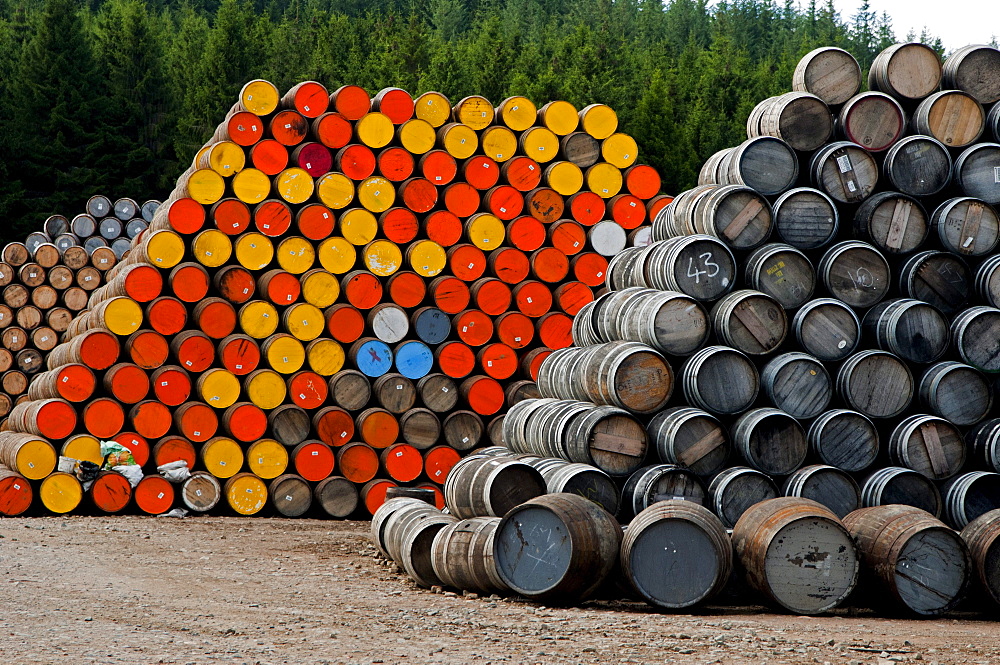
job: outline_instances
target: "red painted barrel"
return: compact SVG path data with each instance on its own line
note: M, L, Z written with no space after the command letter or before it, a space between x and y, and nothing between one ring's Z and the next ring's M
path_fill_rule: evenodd
M56 391L60 397L70 402L79 403L87 400L93 395L96 388L96 378L93 370L83 364L71 363L59 368L54 379Z
M353 127L348 119L338 112L333 111L323 114L312 121L311 126L311 136L327 147L336 150L348 144L353 134Z
M468 307L471 297L469 289L465 282L455 277L447 276L442 276L431 281L429 285L429 291L434 304L445 313L456 314Z
M379 227L386 238L398 245L404 245L415 239L420 229L420 222L416 215L407 208L397 207L384 211L379 218Z
M87 403L81 414L84 426L87 432L99 439L109 439L121 431L124 425L125 416L122 406L112 398L97 398ZM40 415L39 425L42 422ZM49 437L53 438L63 438L61 437Z
M321 409L313 415L312 420L315 433L323 442L333 447L338 448L348 443L353 439L355 430L354 419L348 411L339 407L329 406Z
M170 510L174 503L175 495L173 485L168 481L157 475L151 475L143 478L134 489L133 495L136 506L144 513L152 515L160 515Z
M546 227L532 216L522 216L513 220L506 225L506 239L516 248L524 252L531 252L541 247L546 239Z
M15 516L22 514L30 507L33 499L33 493L30 483L22 476L9 470L0 471L0 515Z
M309 203L299 209L295 216L295 224L299 234L310 240L319 241L332 235L335 225L335 215L327 206L317 203Z
M196 461L196 452L192 443L183 437L173 435L161 438L154 446L152 452L152 457L155 465L158 466L176 461L185 461L190 469L194 468Z
M466 282L473 282L483 275L487 267L486 255L476 246L469 244L458 244L449 248L447 254L449 268L453 275Z
M562 311L571 316L575 316L583 306L594 300L594 294L591 288L581 282L575 281L565 283L556 288L554 294L555 300Z
M543 282L556 283L565 279L569 272L569 260L566 253L555 247L544 247L531 254L530 259L531 270L535 277Z
M390 488L399 486L391 480L377 479L365 484L359 491L360 497L364 504L367 511L373 516L377 510L386 501L386 493Z
M264 139L250 148L250 160L254 167L268 176L275 176L288 167L289 160L288 149L275 139Z
M486 277L478 280L469 287L475 306L490 316L497 316L508 310L512 301L512 295L510 287L499 279Z
M538 319L536 326L538 338L545 347L553 349L559 349L571 346L573 341L571 333L573 318L561 312L551 312Z
M387 287L391 301L404 308L415 308L422 303L426 294L426 283L420 275L412 272L403 271L395 273L387 282Z
M496 185L499 180L500 174L500 166L492 159L483 155L476 155L465 160L461 169L465 180L468 184L481 191L487 190Z
M430 181L423 178L411 178L398 185L398 195L406 207L416 213L425 213L433 209L438 199L437 189Z
M422 156L418 162L418 169L422 176L436 186L444 186L452 182L456 176L458 169L457 160L446 151L438 149L430 151Z
M299 371L287 379L288 393L291 397L294 404L304 409L311 410L318 409L326 401L329 390L327 382L324 378L312 371Z
M330 106L347 119L353 121L358 120L369 112L371 104L370 96L362 87L355 85L344 85L330 94Z
M131 499L132 489L128 480L119 473L111 471L102 471L98 475L88 492L96 508L105 513L111 514L118 513L126 507Z
M445 445L439 445L424 451L424 468L426 476L433 482L438 484L443 485L452 468L461 458L460 454L452 447Z
M649 200L656 196L660 191L662 184L661 178L656 169L648 165L635 165L624 170L624 174L625 185L628 192L634 196L644 200Z
M607 204L609 209L611 218L621 226L627 230L634 229L645 223L647 211L642 200L630 194L619 194L609 200Z
M524 205L523 194L510 185L498 185L487 191L484 198L487 207L492 214L501 220L509 221L514 219L523 213Z
M357 181L363 180L374 173L376 166L376 157L372 150L366 146L358 144L351 144L340 149L334 156L334 170L341 172L352 180Z
M454 317L452 325L462 342L472 347L480 347L487 343L493 335L494 329L492 319L485 313L477 309L468 309L459 313Z
M226 234L233 236L238 235L248 228L252 220L250 209L246 203L234 198L227 198L219 201L211 206L210 213L216 228Z
M243 304L251 299L256 291L256 284L252 272L240 266L231 265L220 268L216 273L213 279L213 284L221 297L234 304Z
M147 303L160 296L163 288L163 279L160 271L152 266L142 264L131 266L127 273L124 273L124 293L139 303Z
M651 224L661 210L673 201L674 197L669 195L656 195L646 202L647 218Z
M296 276L280 269L273 269L264 273L257 278L257 289L260 294L272 303L281 306L289 305L297 301L301 295L301 283Z
M199 331L187 330L175 336L170 345L174 358L181 367L191 372L200 373L212 366L215 356L215 344L208 336Z
M293 152L291 157L293 162L308 173L311 177L316 178L330 171L333 164L333 157L329 148L320 143L310 142L299 145Z
M383 290L382 284L378 277L366 271L353 271L344 276L341 281L341 290L350 304L359 309L370 309L376 305L382 300Z
M538 163L526 156L515 156L501 166L501 173L505 182L521 192L527 192L538 187L541 181L542 170Z
M260 439L264 436L268 426L267 414L261 408L250 402L237 402L224 411L221 418L223 430L234 439L246 443L251 443Z
M455 182L446 186L443 193L443 198L446 209L458 217L467 217L472 215L479 209L480 201L480 195L476 188L469 184L464 182Z
M583 227L576 222L568 220L561 220L549 226L548 233L550 244L567 256L578 254L586 248L587 236Z
M380 456L382 468L389 477L398 482L410 482L416 479L423 472L423 459L419 450L406 443L396 443L383 450Z
M532 190L525 195L525 208L531 216L546 224L550 224L562 218L565 210L565 203L561 195L549 188L541 187Z
M379 468L379 458L374 449L362 442L353 442L345 445L338 450L336 457L336 466L342 476L354 483L365 483L374 478Z
M528 256L523 252L514 248L500 248L491 252L488 257L488 264L493 275L508 284L516 284L526 279L530 271L530 262Z
M260 141L264 133L264 124L259 117L252 113L241 111L230 116L226 122L228 137L234 142L244 147L251 146Z
M481 370L487 375L492 378L501 380L509 378L519 370L519 363L517 353L510 347L502 343L492 343L482 348L477 355L477 362Z
M162 335L173 335L183 330L187 323L187 309L181 301L175 298L165 296L161 296L147 305L145 311L147 320L151 328ZM87 363L91 367L99 368Z
M459 242L463 232L463 225L461 220L455 213L448 210L438 210L426 216L422 224L423 230L428 239L444 247L449 247Z
M289 146L297 145L304 140L309 129L309 123L298 111L286 110L279 112L272 117L268 127L271 136L282 145Z
M414 101L410 94L403 89L389 87L381 90L372 98L371 110L380 112L387 116L394 125L401 125L414 116Z
M149 376L142 368L134 364L126 363L120 363L108 369L104 375L103 384L107 392L118 401L128 404L134 404L146 398L151 388Z
M272 237L277 237L283 235L291 228L292 220L292 214L290 206L282 201L270 199L257 204L253 210L253 217L254 225L262 234Z
M218 346L218 354L223 366L232 373L238 376L246 375L258 368L261 358L261 354L259 346L253 338L242 334L233 334L221 340Z
M514 301L518 310L526 316L534 318L540 317L551 310L553 303L553 295L549 287L543 283L535 280L520 282L513 290Z
M402 147L391 146L382 150L377 156L377 169L382 176L393 182L402 182L411 177L416 167L413 155Z
M445 342L436 349L434 355L441 372L452 378L462 378L471 374L475 367L475 355L471 348L462 342Z
M149 460L151 453L149 445L145 438L134 432L119 432L114 438L115 441L125 447L131 452L136 463L141 466L145 466Z
M171 425L171 414L167 406L157 401L147 400L133 406L129 413L129 419L135 432L147 439L158 439L166 435Z
M86 332L71 341L70 358L96 370L106 369L114 364L119 357L121 348L118 338L109 331L101 329L95 329ZM72 352L75 351L75 358Z
M168 222L173 230L182 234L192 234L201 230L206 220L206 211L203 205L188 197L182 197L168 204L167 213Z
M589 191L584 191L572 195L567 202L571 217L576 221L585 226L592 226L603 219L606 211L606 205L603 199L598 195Z
M313 440L300 443L290 453L291 460L297 474L309 481L317 482L331 475L335 466L335 455L331 448L323 442Z
M126 340L126 347L132 362L144 369L149 370L162 366L169 356L169 346L165 337L156 330L138 330Z
M608 262L606 258L594 252L586 252L573 257L571 265L573 275L577 280L590 287L598 287L603 286L607 278L607 274Z
M151 375L150 380L155 398L162 403L168 406L177 406L188 400L192 391L192 384L189 374L179 366L164 366L155 370Z
M353 342L360 338L364 331L366 323L365 318L358 309L345 303L339 303L324 310L327 326L327 330L334 339L344 344Z
M552 350L544 347L536 347L523 356L520 363L521 369L524 374L531 377L532 381L537 381L538 373L542 363L548 356L552 354Z
M219 423L215 411L206 404L198 402L188 402L175 409L173 417L174 423L181 435L193 442L203 442L212 438L217 432ZM169 429L169 422L166 427ZM169 410L167 414L169 419Z
M515 349L524 348L530 344L535 334L534 324L530 318L519 312L507 312L496 319L495 324L498 338L505 344Z
M459 385L460 394L474 412L483 415L492 415L498 412L504 405L505 399L503 387L498 381L489 376L477 375L468 378Z
M221 298L211 297L198 302L193 311L194 322L202 332L214 339L222 339L233 333L237 324L237 316L236 311L232 304Z
M194 303L199 301L207 295L211 283L206 268L198 263L188 262L179 264L172 269L168 280L174 295L180 300L187 303Z

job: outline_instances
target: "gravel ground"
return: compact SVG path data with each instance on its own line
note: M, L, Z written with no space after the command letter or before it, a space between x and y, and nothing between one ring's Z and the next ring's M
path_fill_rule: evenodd
M995 665L1000 662L1000 632L988 617L964 613L937 620L884 619L853 608L814 618L775 614L763 608L732 605L709 607L695 614L659 614L638 603L594 601L577 608L548 608L513 599L477 598L423 590L378 559L367 538L367 523L256 518L48 517L0 519L0 663L233 663L264 664L387 663L712 663L880 665L915 662Z

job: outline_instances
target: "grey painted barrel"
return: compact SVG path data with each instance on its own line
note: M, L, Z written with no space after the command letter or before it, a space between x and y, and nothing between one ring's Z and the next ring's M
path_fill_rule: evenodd
M978 591L980 596L984 596L995 605L1000 605L1000 577L996 575L998 557L1000 559L1000 510L994 510L979 517L968 524L961 532L960 536L969 548L973 569L972 584Z
M85 207L88 214L95 218L99 218L107 216L113 213L113 209L111 201L106 197L102 195L95 195L89 198Z
M953 175L953 181L966 196L978 198L992 205L1000 204L1000 180L996 176L996 168L1000 161L1000 143L979 143L971 146L965 150L955 159Z
M662 463L680 465L703 477L713 476L724 468L729 457L730 446L728 434L718 419L705 411L691 407L674 407L657 413L646 426L647 433Z
M875 472L868 476L862 485L862 502L865 507L869 507L898 504L916 507L936 516L941 516L943 501L937 486L929 479L916 471L901 467L886 467Z
M129 239L133 239L148 228L148 221L139 218L128 221L125 227L125 233Z
M936 361L947 351L950 339L949 322L943 314L929 304L913 299L892 299L878 304L867 312L862 323L863 333L879 348L892 353L912 363L924 364Z
M805 187L799 187L787 191L776 199L772 207L774 231L780 240L799 249L815 249L825 246L835 237L839 226L839 213L832 199L825 193L817 189Z
M807 433L807 439L811 453L826 464L850 472L861 472L874 464L879 452L879 434L873 422L863 414L845 409L835 409L823 413L812 422Z
M1000 372L1000 309L982 306L974 306L959 314L952 320L951 335L955 350L965 363L987 373Z
M836 383L838 396L852 409L872 418L893 418L904 412L914 397L914 382L911 374L905 363L891 353L877 350L865 350L854 354L843 363L838 372Z
M62 215L55 214L48 217L43 224L43 230L46 235L53 239L60 235L65 234L70 232L70 224L68 219Z
M434 573L445 586L483 594L503 593L507 589L497 571L493 555L494 536L501 520L495 517L480 517L467 519L446 525L436 534L431 547L431 562Z
M890 148L886 155L882 170L895 189L905 194L917 197L934 195L944 189L951 181L952 160L947 148L939 141L929 136L914 135L903 138Z
M789 352L774 357L764 367L761 373L761 381L765 394L775 407L798 419L811 419L826 410L833 395L833 383L824 365L816 358L805 353Z
M929 367L922 377L918 389L921 401L931 413L960 426L972 426L987 416L993 404L993 391L991 383L981 372L965 364L953 361L945 361Z
M108 217L101 220L98 224L98 231L101 236L110 242L118 238L123 235L124 230L122 221L115 217Z
M80 240L76 235L69 233L64 233L55 237L53 241L60 253L64 253L68 248L80 245Z
M944 491L945 517L950 526L958 530L962 529L970 522L987 513L1000 508L1000 474L995 472L973 471L958 476L948 483Z
M778 487L768 475L748 467L735 466L725 469L713 478L708 488L712 510L722 521L726 527L732 528L748 509L759 502L778 497L780 493Z
M733 425L731 435L734 447L748 465L769 475L788 475L803 464L809 450L804 430L792 416L778 409L768 408L747 410Z
M113 212L115 217L121 221L127 221L139 215L140 211L139 205L132 199L128 198L120 198L113 205Z
M784 495L810 499L826 507L840 518L861 507L861 491L856 481L845 471L829 465L809 465L798 470L787 478L783 488Z
M798 343L803 350L823 361L830 362L841 360L853 353L861 338L861 323L853 309L839 300L831 298L820 298L806 303L796 313L792 321L792 330Z
M714 301L731 290L735 284L738 264L726 244L712 236L697 234L671 238L653 243L642 250L645 257L645 281L649 287L667 291L680 291L700 301Z
M832 296L855 308L869 308L884 298L889 289L891 272L887 261L877 249L866 243L859 241L847 240L831 246L823 256L819 264L817 272L820 280Z
M692 355L685 363L681 371L683 393L688 403L714 414L735 414L743 412L750 407L756 399L759 388L759 378L756 368L742 352L725 346L710 346Z
M877 186L879 169L876 162L869 152L859 145L846 141L832 143L815 152L810 162L809 172L812 185L840 203L859 203L869 196Z
M971 274L967 265L960 257L948 252L929 250L915 254L906 260L899 270L899 290L902 295L928 303L950 316L964 307L970 296L972 285Z
M724 526L719 519L706 508L688 501L672 499L655 503L637 515L625 530L620 553L622 574L638 595L652 606L670 609L682 609L711 599L725 587L732 572L733 548Z
M117 259L121 260L131 248L131 241L126 238L117 238L111 242L111 249L114 253Z
M995 209L985 202L971 197L955 197L944 202L935 209L931 216L931 224L936 230L939 241L949 251L962 256L983 256L994 252L1000 240L1000 217Z
M665 464L658 464L640 468L631 475L623 486L622 495L622 517L627 520L659 501L674 499L689 501L703 506L707 497L705 488L695 474L677 465Z
M532 498L546 493L546 486L541 474L530 466L515 460L474 456L462 460L453 467L445 482L444 491L446 504L451 514L463 519L485 516L501 516L514 507Z
M745 280L748 286L773 298L785 309L797 309L812 297L816 283L815 271L809 259L800 251L790 245L776 243L764 245L752 253L745 261Z
M27 247L29 254L34 255L40 245L50 242L50 236L42 232L33 232L28 234L25 240L25 246Z
M609 513L585 498L571 494L548 494L523 503L505 515L494 536L494 560L501 579L512 590L530 599L546 603L567 604L578 602L592 595L612 571L617 560L622 534L619 524Z
M153 218L161 203L159 200L151 199L143 203L140 209L142 219L146 222L152 222Z
M927 239L930 229L927 212L917 199L897 192L881 192L873 195L860 204L854 215L854 229L855 237L870 242L882 252L889 254L907 254L919 248Z

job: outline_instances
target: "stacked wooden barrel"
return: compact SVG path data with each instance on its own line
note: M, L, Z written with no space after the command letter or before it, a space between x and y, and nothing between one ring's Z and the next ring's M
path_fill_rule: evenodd
M619 131L615 111L599 103L579 110L564 101L537 107L521 96L494 105L478 95L454 103L434 92L416 97L393 87L373 95L351 84L330 92L318 82L301 82L283 96L266 80L246 84L234 106L100 289L91 294L86 312L72 321L32 394L6 421L6 430L49 441L65 456L100 462L99 440L116 439L147 469L183 459L196 474L170 494L159 484L134 488L135 504L142 512L162 512L177 502L196 512L228 507L238 513L325 514L343 517L357 508L374 513L391 485L425 484L439 493L451 467L470 449L499 441L501 418L509 403L535 394L532 381L547 353L570 345L572 318L604 282L609 259L648 236L649 220L666 204L655 169L638 164L635 141ZM77 507L72 501L48 501L42 490L42 506L61 512ZM59 419L34 419L37 407L59 414Z

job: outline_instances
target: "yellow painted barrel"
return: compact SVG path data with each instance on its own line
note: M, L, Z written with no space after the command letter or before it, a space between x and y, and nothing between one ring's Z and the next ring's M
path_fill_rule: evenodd
M238 473L243 464L244 458L243 452L239 444L231 438L221 436L210 439L202 445L199 456L202 464L209 473L217 478L224 479L229 478Z
M370 112L356 122L354 128L358 141L371 148L376 149L384 147L391 142L395 133L395 128L389 117L379 112Z
M395 189L392 183L382 176L372 176L359 183L357 191L358 200L365 209L374 213L380 213L391 208L395 200Z
M319 245L318 250L319 261L322 267L329 272L335 274L344 274L352 269L357 259L357 251L354 245L341 236L324 239Z
M203 373L198 379L197 388L203 401L214 408L226 409L238 400L241 392L241 385L237 377L227 370L220 368L212 368Z
M249 446L246 451L246 457L247 465L254 474L264 479L272 479L282 474L286 471L289 461L288 452L282 444L272 439L260 439Z
M449 121L452 111L450 102L446 96L441 93L433 91L429 91L421 95L415 99L414 106L415 114L416 118L428 123L433 127L440 127Z
M301 369L305 361L305 348L299 340L290 335L280 334L271 337L263 344L262 351L270 367L277 372L287 375L295 373Z
M420 240L410 245L407 250L406 255L412 270L424 277L434 277L441 273L447 262L447 256L445 250L438 244L430 240Z
M397 128L397 139L402 147L412 154L421 155L431 150L434 146L436 138L435 125L425 120L418 118L414 118L404 123Z
M505 224L493 215L488 213L479 213L470 217L465 224L466 238L474 245L485 252L489 252L500 247L505 237Z
M129 336L140 328L143 320L143 311L140 305L128 297L120 296L109 299L93 311L98 314L103 309L101 316L105 328L117 335Z
M605 161L621 169L627 168L636 162L638 155L638 148L634 139L629 135L622 133L617 133L612 135L603 141L601 147L602 156Z
M231 141L222 141L208 147L204 152L200 152L198 165L203 168L210 168L223 177L233 176L244 168L246 163L246 157L242 147Z
M100 452L100 443L97 438L89 434L81 433L70 437L63 443L60 455L82 461L88 461L100 465L103 461L103 457Z
M345 360L345 353L342 346L337 342L328 338L313 340L306 348L307 362L311 370L322 376L332 376L343 368Z
M559 139L553 132L544 127L533 127L522 133L519 142L520 151L540 164L550 162L558 156L559 146Z
M500 163L507 161L515 155L518 146L517 142L517 138L513 132L506 127L498 126L493 126L484 130L481 136L482 153Z
M380 239L372 242L365 246L362 253L365 265L369 271L380 277L387 277L398 271L402 265L402 252L398 245L388 240Z
M155 232L144 241L146 246L146 255L157 268L171 269L182 261L185 253L185 242L179 234L168 230L161 230Z
M497 116L502 123L515 132L522 132L528 129L535 123L537 115L537 108L529 99L519 96L512 96L503 101L497 109Z
M378 231L378 223L376 218L370 211L360 208L356 208L346 211L341 215L339 220L341 236L355 246L364 246L374 239Z
M620 169L611 164L605 162L601 162L588 168L585 174L585 178L588 189L592 192L603 198L607 199L617 195L620 192L623 185L623 177Z
M225 192L225 181L219 173L209 168L202 168L193 172L189 177L187 183L187 192L190 198L204 205L212 205L221 199Z
M238 312L240 326L244 333L256 339L263 339L274 333L278 329L279 317L277 310L271 303L261 300L254 300L243 305Z
M265 116L275 111L280 99L280 95L277 88L271 82L261 79L255 79L244 85L240 92L240 103L244 109L259 116Z
M308 303L297 303L287 308L283 315L283 320L286 330L295 338L302 341L312 341L324 333L326 323L324 313L317 307Z
M192 163L194 167L198 168L202 161L208 153L214 144L208 144L201 147L198 151ZM210 168L206 166L200 168Z
M341 173L327 173L316 180L315 186L317 195L321 202L328 207L335 210L344 208L353 201L355 193L354 183L346 176Z
M619 122L616 112L606 104L590 104L579 111L580 122L584 131L597 140L603 140L611 136L617 129Z
M249 232L239 236L235 242L235 255L240 265L251 271L260 271L270 264L274 257L274 245L268 237L256 232Z
M453 109L455 120L478 131L484 129L493 123L495 116L495 111L491 102L484 97L477 95L473 95L460 100Z
M253 205L261 202L267 198L271 189L271 180L266 174L256 168L245 168L233 177L232 184L233 193L237 198L245 203Z
M256 514L266 505L267 497L267 488L263 480L252 473L241 473L232 477L225 483L224 492L228 504L236 513L247 516Z
M581 169L576 164L566 161L559 161L548 166L544 171L544 180L546 185L563 196L570 196L580 191L584 183L584 175Z
M320 268L315 268L305 273L300 279L303 300L319 308L326 308L335 303L340 292L339 281L329 272Z
M255 405L266 410L274 409L283 403L287 394L287 389L285 381L277 372L269 369L259 369L248 375L245 384L246 395Z
M569 102L558 100L544 105L539 111L539 118L544 126L559 136L564 136L576 131L579 124L579 115L577 109Z
M196 261L209 268L217 268L227 263L231 256L233 251L232 241L228 235L216 229L207 229L198 233L193 240L191 246L193 256Z
M284 170L275 177L274 184L275 189L280 197L287 202L293 204L300 204L306 202L313 196L315 189L315 183L307 171L298 167L293 167Z
M438 143L452 156L460 160L466 159L474 154L478 148L479 143L477 134L471 127L458 123L449 123L438 129L437 134Z
M292 236L280 241L277 250L277 258L279 266L287 272L298 275L306 272L311 269L315 261L316 255L315 249L309 240L298 236Z
M55 472L45 478L41 483L39 490L39 497L44 507L50 512L58 514L66 514L77 508L82 501L83 491L80 481L71 473Z
M19 443L14 458L15 471L30 480L39 480L49 475L55 468L57 460L57 455L53 446L46 439L36 438L31 438Z

